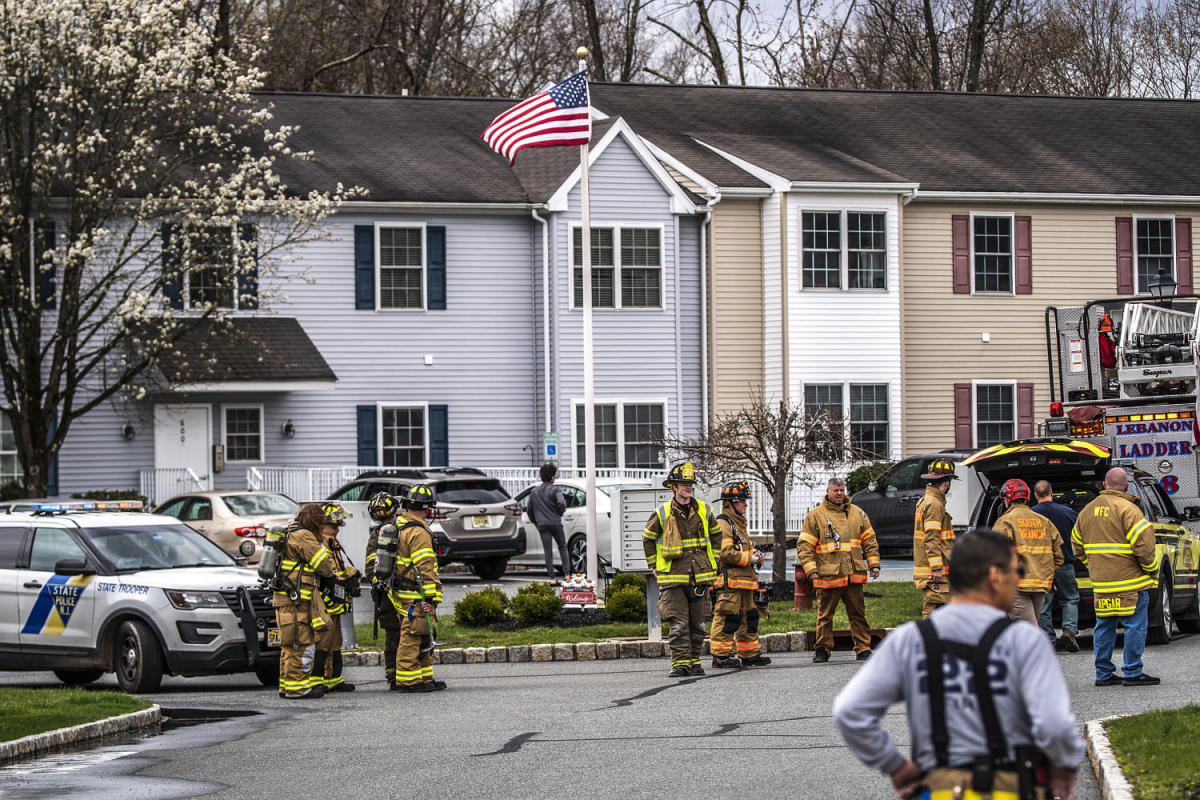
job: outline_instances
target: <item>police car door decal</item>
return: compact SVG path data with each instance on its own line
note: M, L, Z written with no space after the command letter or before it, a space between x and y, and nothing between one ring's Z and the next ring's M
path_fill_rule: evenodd
M94 577L90 575L69 577L61 575L53 575L42 588L21 633L26 634L62 635L75 609L81 594Z

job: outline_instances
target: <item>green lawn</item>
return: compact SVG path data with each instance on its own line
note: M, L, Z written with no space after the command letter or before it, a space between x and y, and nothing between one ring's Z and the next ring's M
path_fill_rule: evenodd
M82 724L149 708L151 704L117 691L98 691L79 688L30 689L12 688L0 688L0 741L8 741L30 735Z
M1176 710L1153 711L1105 722L1106 731L1125 776L1132 786L1134 796L1142 800L1179 800L1200 795L1200 762L1195 755L1195 743L1200 740L1200 705L1192 704Z
M618 623L572 628L533 627L509 632L498 632L485 628L469 628L455 625L448 619L438 623L438 641L445 647L469 647L512 646L542 643L569 643L599 641L610 638L646 636L647 627L644 623ZM868 620L872 627L881 628L892 627L920 617L922 602L921 592L910 582L870 583L866 588L866 606ZM760 623L760 633L778 633L815 629L817 611L791 611L791 601L771 603L769 617ZM357 642L362 649L380 649L384 632L380 628L379 639L372 637L372 625L359 623L356 627ZM848 620L843 606L838 608L834 620L835 629L848 628Z

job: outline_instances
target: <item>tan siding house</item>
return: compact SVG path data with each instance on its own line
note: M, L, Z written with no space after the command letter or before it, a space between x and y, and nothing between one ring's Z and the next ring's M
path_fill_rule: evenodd
M764 371L763 300L763 243L761 233L761 200L757 198L723 200L714 207L710 230L710 248L709 293L711 313L709 317L710 375L712 398L710 413L714 415L735 410L745 404L752 390L761 391Z

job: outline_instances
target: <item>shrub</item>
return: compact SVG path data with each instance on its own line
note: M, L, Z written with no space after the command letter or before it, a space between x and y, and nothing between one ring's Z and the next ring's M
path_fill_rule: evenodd
M15 480L9 480L0 485L0 501L19 499L24 496L24 492L23 485Z
M495 587L488 587L479 591L469 592L455 604L455 623L465 627L482 627L500 622L505 618L509 598L503 591Z
M547 583L531 583L520 588L511 602L513 613L521 622L527 625L552 624L558 617L564 602Z
M139 500L144 504L147 504L147 498L134 489L129 489L125 490L92 490L82 493L71 494L76 499L102 501Z
M612 596L622 589L635 589L644 596L646 588L646 578L644 574L636 573L619 573L614 577L607 587L604 594L604 599L607 606Z
M895 462L876 462L856 468L846 476L846 494L850 496L868 487L869 484L893 466Z
M647 622L647 605L644 590L639 590L629 586L625 586L612 593L606 601L606 611L611 619L618 622Z

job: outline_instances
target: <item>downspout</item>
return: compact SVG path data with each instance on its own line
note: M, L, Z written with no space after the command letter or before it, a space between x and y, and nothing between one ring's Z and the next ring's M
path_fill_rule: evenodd
M677 349L675 361L676 395L678 430L682 434L684 427L681 355L682 344L681 339L681 292L679 256L679 234L680 228L678 215L673 215L673 246L675 298L674 307L674 330Z
M531 217L542 225L542 295L544 383L544 423L546 432L555 431L551 418L551 379L550 346L551 337L550 330L550 315L548 247L548 220L538 215L538 210L534 207L531 211Z
M709 365L708 346L708 314L707 287L708 276L707 263L707 230L711 224L712 206L720 201L720 190L706 204L700 227L700 278L701 306L701 367L702 389L701 397L702 409L701 432L706 433L708 429L709 415L709 382L708 369Z

